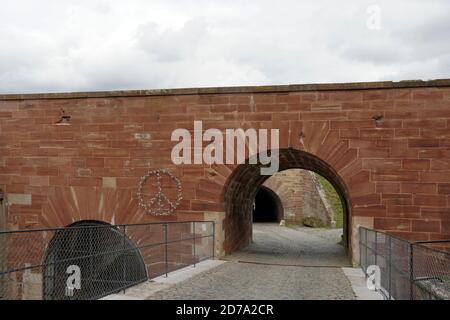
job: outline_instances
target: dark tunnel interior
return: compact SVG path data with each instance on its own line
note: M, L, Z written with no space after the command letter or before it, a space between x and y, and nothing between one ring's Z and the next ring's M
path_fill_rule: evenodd
M281 201L277 194L267 187L261 186L255 197L255 200L253 210L253 222L280 222L283 217L283 210L282 206Z

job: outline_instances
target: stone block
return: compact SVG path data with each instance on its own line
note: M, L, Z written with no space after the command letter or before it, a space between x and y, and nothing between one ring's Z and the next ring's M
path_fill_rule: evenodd
M24 194L11 193L7 194L7 200L9 204L27 205L31 205L32 203L32 195L30 194Z
M114 177L103 177L102 180L102 186L105 188L110 188L115 189L117 184L116 182L116 178Z

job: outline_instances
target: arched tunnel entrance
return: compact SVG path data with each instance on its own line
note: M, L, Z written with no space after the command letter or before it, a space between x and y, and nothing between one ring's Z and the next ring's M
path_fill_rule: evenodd
M147 280L147 272L145 264L139 251L129 237L118 227L99 221L84 220L72 224L63 229L57 230L49 244L45 255L43 275L43 299L48 300L75 300L98 299L106 295L114 293L143 281ZM79 269L79 276L80 288L75 288L72 293L67 293L67 282L70 275L74 273L74 268Z
M283 217L283 207L280 199L278 195L273 191L265 186L261 186L255 197L254 205L253 210L253 222L280 222Z
M260 175L261 164L253 164L245 163L238 166L232 173L227 182L225 190L225 204L226 216L224 222L225 239L224 242L224 249L227 254L243 248L250 244L252 240L252 232L254 219L253 210L254 201L261 189L264 190L261 186L270 176ZM351 229L350 223L351 207L348 202L348 191L343 181L331 166L316 156L304 151L288 148L290 149L279 149L279 172L290 169L302 169L315 172L329 181L336 191L342 203L343 215L343 229L342 244L345 248L345 252L351 257L350 237ZM261 215L266 219L270 219L274 220L274 210L269 216ZM265 198L270 199L266 194Z

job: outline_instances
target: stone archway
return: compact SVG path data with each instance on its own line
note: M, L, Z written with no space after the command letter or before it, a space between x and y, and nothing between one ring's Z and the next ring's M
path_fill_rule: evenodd
M260 175L261 164L242 164L236 167L226 182L224 195L225 203L225 209L224 230L225 234L224 245L224 249L227 254L244 247L249 244L252 238L252 212L253 200L261 186L270 176L266 176ZM350 236L351 238L351 206L349 202L349 195L348 190L343 180L333 168L327 163L311 153L291 148L279 149L280 167L279 171L295 168L309 170L317 173L328 179L340 196L343 206L344 211L343 232L343 242L348 254L351 255Z
M128 188L126 189L118 189L97 187L75 186L69 187L54 187L51 194L43 207L43 211L40 221L43 226L48 227L61 227L85 220L91 220L107 222L113 225L146 222L146 215L139 208L137 200L133 196L133 190Z
M85 220L71 224L64 228L56 230L53 237L49 243L45 253L43 273L43 299L48 300L80 299L84 300L91 299L98 299L106 295L114 293L148 279L146 265L140 251L133 242L120 228L101 221ZM80 287L70 294L66 293L67 281L70 274L69 268L78 267Z

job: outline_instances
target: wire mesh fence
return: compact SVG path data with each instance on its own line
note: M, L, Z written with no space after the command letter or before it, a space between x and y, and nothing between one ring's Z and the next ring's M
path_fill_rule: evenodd
M450 240L446 240L423 242L412 242L375 230L359 227L360 261L361 267L367 276L373 276L369 271L371 266L376 266L379 271L379 281L376 289L387 299L404 300L440 299L450 300Z
M412 273L414 280L413 294L416 299L450 300L450 251L449 249L450 241L431 241L429 242L421 242L414 245L412 259L413 268Z
M196 263L214 257L214 240L215 236L214 221L197 221L118 225L114 226L92 221L84 221L65 228L12 231L0 232L0 299L44 299L48 300L79 299L98 299L107 295L120 291L147 280Z

